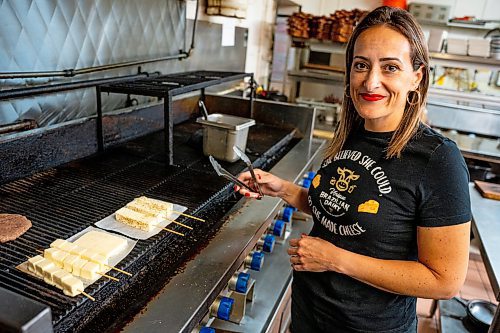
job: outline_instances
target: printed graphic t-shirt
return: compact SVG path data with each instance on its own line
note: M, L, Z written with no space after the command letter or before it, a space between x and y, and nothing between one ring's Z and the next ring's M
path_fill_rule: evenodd
M465 162L455 143L422 124L417 134L406 147L401 158L385 159L385 152L392 133L369 132L361 128L348 139L342 150L334 158L325 160L312 182L308 197L314 221L314 226L311 235L327 240L341 248L370 257L393 260L417 260L416 228L456 225L471 220L471 213L468 186L469 176ZM308 272L295 272L293 288L297 295L302 295L307 309L324 331L339 332L404 332L415 319L416 298L386 292L341 274L333 272L316 273Z

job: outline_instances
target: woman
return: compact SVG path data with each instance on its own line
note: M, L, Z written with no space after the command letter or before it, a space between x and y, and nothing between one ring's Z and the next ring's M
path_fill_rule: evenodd
M369 13L355 29L347 46L346 57L346 82L341 121L335 135L326 152L326 158L308 190L260 170L256 172L264 195L276 196L313 216L314 226L310 234L291 240L288 251L294 271L292 290L292 332L416 332L416 297L435 299L449 299L458 292L466 276L471 215L468 188L468 171L456 144L419 122L425 103L429 79L428 54L422 31L412 16L403 10L382 6ZM250 173L240 174L239 179L252 186ZM255 198L258 194L237 187L241 194Z

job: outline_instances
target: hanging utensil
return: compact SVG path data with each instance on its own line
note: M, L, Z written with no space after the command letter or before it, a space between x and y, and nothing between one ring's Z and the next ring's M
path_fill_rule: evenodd
M208 121L208 112L204 103L202 100L199 100L198 105L201 110L202 114L206 121L207 119Z
M233 150L238 156L247 166L249 170L256 188L261 197L263 197L263 195L262 191L258 182L251 162L247 155L239 148L237 146L233 146Z

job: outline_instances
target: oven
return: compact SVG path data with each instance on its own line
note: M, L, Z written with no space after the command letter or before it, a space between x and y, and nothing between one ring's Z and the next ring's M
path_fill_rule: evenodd
M255 166L306 186L310 183L311 171L319 165L324 142L312 138L315 109L287 104L210 94L198 83L190 88L160 96L158 102L139 107L133 107L75 121L0 137L1 164L0 211L25 215L34 225L16 240L0 244L0 290L37 306L32 318L20 318L18 322L32 322L31 328L49 327L55 332L101 332L121 330L128 332L193 332L211 328L233 332L257 332L278 331L286 319L286 310L292 271L286 253L287 239L311 229L310 218L288 208L277 198L265 197L261 200L246 199L235 193L230 182L216 175L202 149L201 125L196 122L198 101L203 98L210 113L220 113L254 118L257 124L249 129L246 151ZM110 275L120 279L115 281L102 278L84 290L96 300L82 296L68 297L55 288L16 269L18 265L58 238L66 239L111 214L134 198L142 195L184 205L188 213L206 219L204 223L184 217L178 220L194 228L183 236L163 232L146 240L139 240L132 251L117 267L132 274L127 276L111 271ZM222 166L235 175L244 170L246 164L221 162ZM119 93L113 83L96 87L105 99L107 93ZM241 288L240 277L245 277L246 288ZM173 82L171 77L156 80ZM183 89L192 83L182 83Z

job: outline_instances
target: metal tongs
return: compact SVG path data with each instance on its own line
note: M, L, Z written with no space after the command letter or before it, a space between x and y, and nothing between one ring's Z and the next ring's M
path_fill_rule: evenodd
M237 146L233 146L233 150L236 154L247 166L249 170L256 188L261 198L263 195L262 191L258 182L251 162L247 155L238 147Z
M246 189L252 192L256 191L255 190L251 188L246 184L241 181L236 177L223 168L212 156L209 156L209 158L210 162L218 175L223 177L231 181L237 185Z

